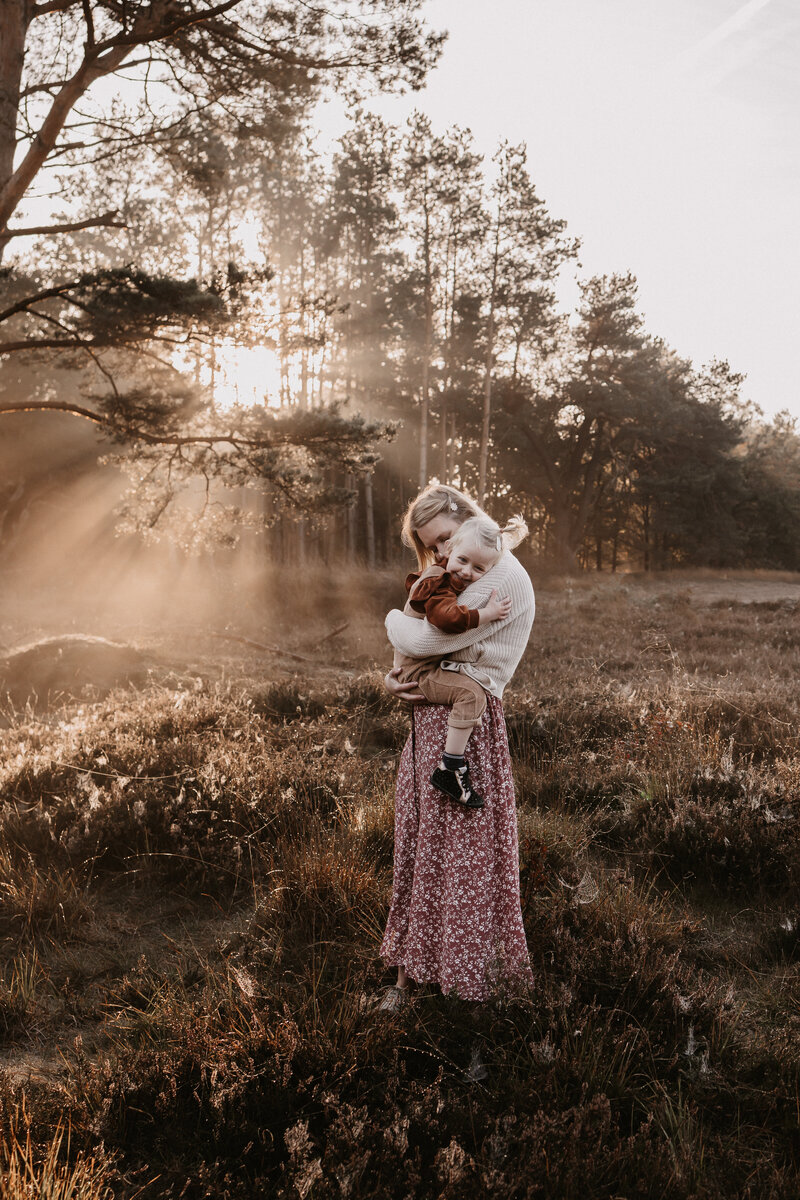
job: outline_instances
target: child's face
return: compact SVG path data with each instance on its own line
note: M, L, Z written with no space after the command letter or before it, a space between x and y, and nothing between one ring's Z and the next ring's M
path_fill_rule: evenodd
M446 569L453 579L466 583L470 583L478 579L488 571L497 562L498 553L478 546L471 542L464 541L449 549Z

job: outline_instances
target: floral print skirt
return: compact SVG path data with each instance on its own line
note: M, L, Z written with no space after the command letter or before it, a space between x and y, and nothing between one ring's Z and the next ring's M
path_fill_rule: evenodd
M472 733L465 753L473 783L486 802L483 810L468 810L433 788L428 779L442 756L450 708L442 705L414 707L414 737L409 737L401 757L396 790L393 894L387 925L380 952L387 965L403 965L413 981L439 984L442 991L470 1000L486 1000L492 990L503 983L527 984L533 982L520 908L518 842L515 801L503 706L498 698L490 696L482 722Z

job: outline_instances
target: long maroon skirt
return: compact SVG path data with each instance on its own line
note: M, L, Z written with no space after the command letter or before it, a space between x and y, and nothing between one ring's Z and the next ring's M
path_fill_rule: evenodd
M531 983L532 978L520 907L518 838L512 773L502 703L490 696L482 722L471 734L466 753L473 782L485 801L485 809L470 811L431 787L428 779L442 756L450 708L442 705L414 707L415 770L410 736L401 755L396 791L393 894L381 955L388 965L402 965L414 981L438 984L444 993L455 992L460 998L483 1001L500 982Z

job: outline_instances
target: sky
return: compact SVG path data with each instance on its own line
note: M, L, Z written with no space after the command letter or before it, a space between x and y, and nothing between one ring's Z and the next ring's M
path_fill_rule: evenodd
M571 235L581 238L581 275L630 271L637 276L647 329L699 364L720 357L747 377L742 393L770 416L784 408L800 419L800 395L794 346L800 324L800 238L796 232L800 211L800 3L789 0L492 0L428 0L425 11L431 27L450 31L441 60L422 93L373 100L374 108L401 124L415 107L425 111L439 131L455 123L472 130L479 149L490 157L501 137L527 143L531 177L552 214L567 221Z

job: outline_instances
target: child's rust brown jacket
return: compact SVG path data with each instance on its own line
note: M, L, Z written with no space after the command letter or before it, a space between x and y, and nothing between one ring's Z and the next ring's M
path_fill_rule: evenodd
M417 613L426 616L430 624L445 633L458 634L478 627L480 620L478 610L458 604L458 595L467 587L465 583L457 584L446 570L434 565L422 573L412 573L407 576L406 585L410 607Z

